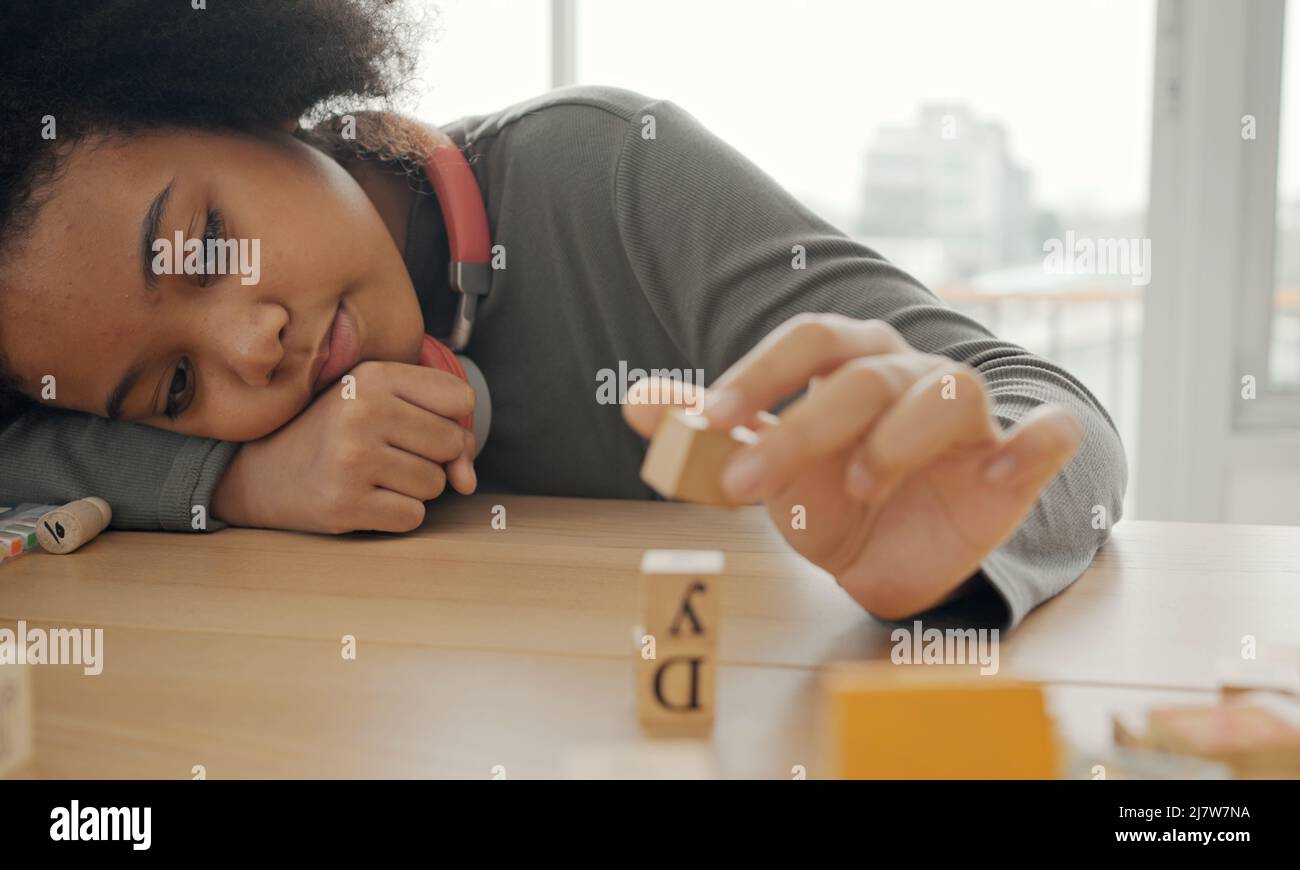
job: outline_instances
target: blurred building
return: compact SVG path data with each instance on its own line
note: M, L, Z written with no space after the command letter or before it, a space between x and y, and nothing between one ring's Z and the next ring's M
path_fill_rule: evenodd
M925 105L911 126L878 128L866 152L862 211L857 226L861 236L891 259L906 263L926 283L938 284L1042 258L1037 221L1041 220L1032 202L1030 173L1010 157L1005 129L998 123L978 119L965 107Z

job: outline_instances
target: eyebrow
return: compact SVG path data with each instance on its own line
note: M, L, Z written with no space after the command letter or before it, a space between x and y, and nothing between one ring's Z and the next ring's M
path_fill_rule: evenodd
M124 375L112 391L106 403L106 414L109 419L117 420L120 416L123 403L144 371L140 366L132 366Z
M152 198L141 223L140 244L141 266L146 288L152 292L156 287L158 276L152 268L153 253L153 243L158 237L162 219L174 188L175 177ZM141 376L143 371L141 367L137 365L129 368L111 392L106 403L106 417L115 420L119 418L125 400Z
M174 177L152 200L141 223L141 233L140 240L142 269L146 287L151 290L155 288L158 278L152 267L154 241L158 238L162 218L174 187Z

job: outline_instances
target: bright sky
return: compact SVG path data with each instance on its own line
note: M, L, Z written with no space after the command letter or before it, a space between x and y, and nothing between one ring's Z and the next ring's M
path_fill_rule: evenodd
M1155 0L801 0L578 0L579 81L623 86L678 103L801 197L851 211L860 192L863 150L877 125L907 123L922 101L963 102L981 116L1005 123L1012 153L1033 172L1036 200L1049 207L1125 211L1144 207L1147 198ZM442 33L426 50L425 88L418 111L437 123L501 107L549 89L550 0L438 0ZM1287 24L1289 52L1284 89L1283 190L1300 197L1300 59L1300 15L1291 15Z

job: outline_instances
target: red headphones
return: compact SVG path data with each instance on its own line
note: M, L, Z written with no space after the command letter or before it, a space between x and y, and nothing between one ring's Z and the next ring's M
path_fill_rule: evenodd
M463 427L474 432L478 451L485 445L491 418L491 407L486 380L469 358L458 356L470 340L479 299L488 295L492 278L489 223L477 181L459 146L443 131L431 125L425 128L433 144L424 162L426 174L434 189L442 214L449 244L449 287L459 296L450 335L441 341L426 335L420 358L420 364L450 372L470 384L477 397L476 411L459 422Z
M479 299L489 294L492 277L489 224L477 181L459 146L444 132L429 124L433 146L425 161L426 173L434 188L442 213L448 236L450 255L449 286L459 297L450 335L443 341L454 351L462 351L469 342Z

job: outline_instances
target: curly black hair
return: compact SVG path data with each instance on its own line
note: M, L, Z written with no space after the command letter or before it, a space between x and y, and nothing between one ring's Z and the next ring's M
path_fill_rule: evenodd
M337 111L388 101L412 80L424 22L413 16L405 0L6 0L0 7L0 222L0 296L6 291L3 270L5 252L28 232L66 156L87 136L120 135L163 126L240 131L299 120L318 121ZM23 401L16 378L7 375L0 343L0 421L18 411ZM42 136L52 115L56 138Z

